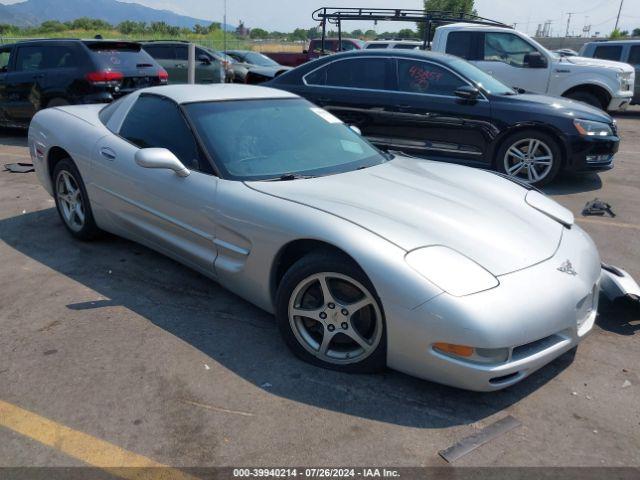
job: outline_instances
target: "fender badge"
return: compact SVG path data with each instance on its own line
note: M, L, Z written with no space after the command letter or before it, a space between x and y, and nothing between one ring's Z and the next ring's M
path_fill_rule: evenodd
M561 272L566 273L573 276L577 275L577 273L574 269L570 261L566 259L566 261L562 263L560 267L556 269Z

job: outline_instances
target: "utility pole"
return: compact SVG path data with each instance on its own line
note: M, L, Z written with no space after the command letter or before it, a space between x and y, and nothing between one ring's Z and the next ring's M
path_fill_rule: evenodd
M566 32L565 37L568 37L569 35L570 26L571 16L574 14L572 13L568 13Z
M620 0L620 5L618 13L614 30L617 30L622 9L624 0Z

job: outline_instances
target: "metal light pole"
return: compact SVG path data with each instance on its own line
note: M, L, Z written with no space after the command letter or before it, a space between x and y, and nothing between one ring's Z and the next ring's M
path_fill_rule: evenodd
M622 9L624 0L620 0L620 5L617 17L614 30L617 30Z
M226 29L227 17L227 0L224 0L223 24L222 29L223 27L223 37L224 51L226 55L227 47L227 41L226 37L227 33Z

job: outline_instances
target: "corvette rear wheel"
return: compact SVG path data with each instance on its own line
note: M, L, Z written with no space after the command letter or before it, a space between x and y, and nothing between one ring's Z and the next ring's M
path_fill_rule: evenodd
M532 185L541 186L548 184L556 177L560 169L561 161L561 151L555 139L545 133L536 131L524 131L513 135L505 140L497 155L497 166L500 171Z
M79 172L71 159L66 158L59 161L54 168L53 177L54 196L58 212L67 230L75 237L84 240L88 240L93 238L100 232L94 221L85 187Z
M328 254L310 254L296 262L285 275L278 290L276 315L279 329L286 343L297 356L316 365L332 369L353 372L369 372L379 370L385 366L386 348L385 325L382 310L372 285L362 271L348 260L338 255Z

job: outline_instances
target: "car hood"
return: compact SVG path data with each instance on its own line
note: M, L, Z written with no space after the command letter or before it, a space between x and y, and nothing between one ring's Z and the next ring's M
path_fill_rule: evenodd
M627 64L620 62L594 58L577 56L571 57L563 57L561 61L584 67L594 67L614 69L615 70L625 72L634 72L634 68Z
M501 96L500 100L511 103L517 103L517 108L521 111L541 111L555 115L562 115L566 117L598 121L611 124L614 120L607 113L602 110L582 102L560 97L554 97L546 95L531 93L526 93L513 96Z
M562 236L562 225L524 202L528 190L511 181L489 172L456 165L397 156L392 162L356 171L317 178L270 182L247 182L248 186L260 192L322 210L358 225L384 238L407 251L430 245L445 245L469 257L497 276L525 268L550 258L556 251Z

